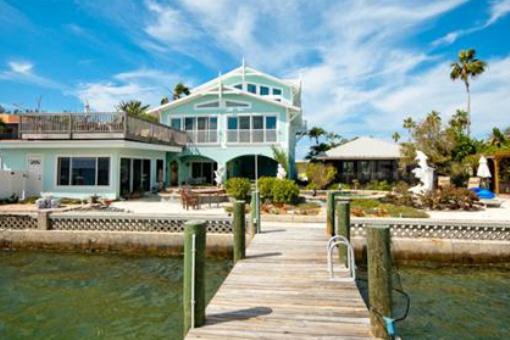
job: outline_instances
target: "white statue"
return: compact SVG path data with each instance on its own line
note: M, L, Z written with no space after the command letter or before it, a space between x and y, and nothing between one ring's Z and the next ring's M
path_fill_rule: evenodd
M418 167L412 170L412 171L416 178L420 180L420 184L410 188L410 191L416 194L422 194L432 190L433 188L433 181L434 169L428 166L427 159L429 158L421 151L417 151L417 155L415 159L418 161Z
M285 169L283 168L281 164L278 164L277 174L277 178L280 179L285 179L287 177L287 173Z
M222 185L224 180L225 172L225 167L223 166L219 166L218 168L214 173L215 178L214 179L218 187Z

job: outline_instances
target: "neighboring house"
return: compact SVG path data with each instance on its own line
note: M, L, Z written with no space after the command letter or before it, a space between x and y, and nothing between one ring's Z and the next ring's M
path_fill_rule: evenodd
M17 138L19 121L19 116L14 114L0 114L0 120L3 124L0 125L0 139L15 139Z
M94 195L110 198L115 198L135 192L146 192L162 184L166 174L165 160L168 154L180 153L186 143L186 135L169 127L132 117L124 113L31 113L21 115L16 139L0 139L0 170L23 171L27 174L25 197L51 195L57 197L85 198Z
M351 183L355 179L361 183L365 183L374 180L378 180L395 181L399 178L398 163L401 157L400 145L385 140L367 137L360 137L334 148L315 158L335 166L337 170L337 179L344 183Z
M158 114L162 123L186 132L189 137L189 144L182 153L168 154L169 170L169 184L180 185L184 183L214 183L214 171L222 166L226 171L226 177L245 177L253 179L255 175L255 155L257 155L258 169L258 176L276 176L277 163L273 158L272 147L277 147L287 153L289 164L289 176L295 177L295 153L296 135L302 128L301 85L299 80L282 80L243 65L192 90L190 95L171 102L151 110L151 114Z

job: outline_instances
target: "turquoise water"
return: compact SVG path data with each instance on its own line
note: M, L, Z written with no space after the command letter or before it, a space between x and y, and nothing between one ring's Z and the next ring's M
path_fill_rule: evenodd
M510 338L510 270L502 267L469 267L444 267L440 268L414 267L406 267L400 268L402 283L405 290L411 297L411 309L408 318L398 325L398 331L405 339L506 339Z
M46 253L30 252L0 252L0 339L125 339L182 339L182 258L132 257L111 255ZM211 298L231 269L231 261L209 260L206 267L207 283L207 299Z

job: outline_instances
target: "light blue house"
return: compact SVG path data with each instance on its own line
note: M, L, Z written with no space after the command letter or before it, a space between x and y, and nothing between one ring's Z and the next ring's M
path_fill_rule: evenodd
M0 140L0 170L19 171L26 173L26 196L52 195L58 197L82 198L93 195L115 198L137 192L147 192L164 185L199 184L213 184L215 170L224 167L226 177L236 176L254 178L256 155L259 175L276 176L277 164L273 157L273 148L277 148L288 156L289 176L294 176L296 135L302 128L301 95L300 81L279 79L249 67L242 66L192 90L190 95L153 109L149 112L160 117L160 123L149 122L123 113L52 113L24 114L20 116L18 134L12 138Z
M273 147L283 151L288 157L290 177L295 177L295 154L296 136L303 128L301 104L301 84L299 80L288 80L280 79L243 65L192 90L190 95L171 102L151 110L151 114L158 114L161 123L186 132L189 137L189 143L182 153L168 154L169 174L168 180L171 185L186 183L214 183L214 170L221 167L226 168L226 177L247 177L253 179L255 175L255 156L257 156L258 176L276 176L277 164L273 157Z

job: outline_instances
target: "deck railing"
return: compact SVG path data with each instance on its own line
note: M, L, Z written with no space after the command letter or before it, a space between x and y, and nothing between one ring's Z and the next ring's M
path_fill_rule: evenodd
M127 114L122 112L114 113L58 113L52 114L44 113L25 115L20 116L19 138L24 139L33 139L37 140L44 139L122 139L138 141L161 144L182 146L186 145L187 137L185 133L155 122L147 121Z
M239 129L237 130L227 130L227 143L255 144L262 143L273 143L277 142L277 133L276 129Z

